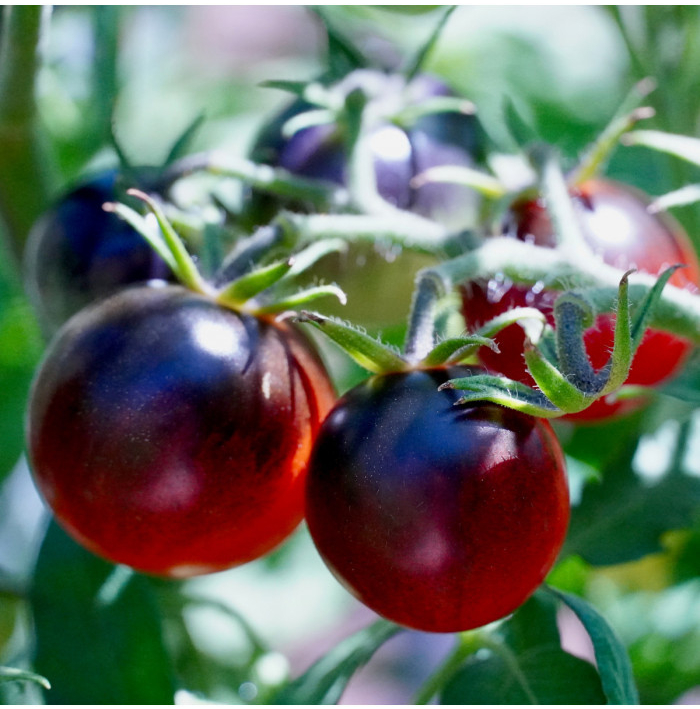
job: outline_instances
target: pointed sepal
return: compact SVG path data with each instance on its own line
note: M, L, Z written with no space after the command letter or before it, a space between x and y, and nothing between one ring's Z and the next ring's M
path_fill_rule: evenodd
M521 383L502 376L490 375L471 375L473 376L452 379L440 386L439 390L455 389L467 392L454 405L459 405L479 401L487 401L507 407L537 417L548 418L560 416L562 412L548 400L546 396L541 392Z
M303 323L307 323L317 328L337 344L362 367L374 373L384 373L396 371L403 371L409 368L408 363L394 350L387 345L373 338L354 326L344 323L337 319L306 311L302 311L294 320Z
M496 342L492 339L475 335L470 335L457 338L451 338L438 343L422 361L421 365L427 368L436 367L446 364L456 364L464 361L470 356L474 355L480 347L485 346L497 352L498 348Z
M241 306L247 301L279 282L291 269L293 264L293 259L291 258L285 261L281 261L261 267L243 275L221 288L217 295L217 300L220 304L236 308Z
M347 302L347 297L345 293L341 288L334 284L325 284L304 289L284 297L276 298L272 303L254 308L257 314L272 313L281 313L285 311L293 311L302 308L319 299L329 297L334 297L344 306Z

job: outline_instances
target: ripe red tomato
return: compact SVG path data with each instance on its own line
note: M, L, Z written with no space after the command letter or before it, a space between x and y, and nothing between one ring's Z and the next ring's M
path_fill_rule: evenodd
M33 384L28 417L28 445L35 481L60 523L80 542L98 555L152 574L180 577L212 572L247 562L266 553L287 537L302 519L305 474L313 440L335 397L324 367L304 338L290 327L223 308L178 286L129 289L79 313L66 324L51 346Z
M548 422L488 403L454 406L459 392L437 390L447 379L469 374L467 367L376 375L346 394L327 416L314 447L307 482L307 522L316 547L334 575L357 598L379 614L402 625L429 632L453 632L478 627L501 618L521 605L537 588L552 566L564 539L569 517L569 500L562 450Z
M700 282L700 264L691 243L680 225L667 215L648 213L648 199L638 190L609 180L598 179L587 182L572 192L584 238L601 260L622 270L633 268L656 276L670 265L682 263L688 266L675 272L669 283L681 288L696 290ZM469 328L476 327L511 308L525 305L539 308L553 324L553 304L558 294L538 286L529 289L493 278L489 283L469 283L462 289L464 317ZM673 376L682 366L693 345L688 340L648 328L634 359L627 384L654 386ZM542 200L527 200L514 204L504 224L504 235L546 247L555 247L550 220ZM534 385L523 358L524 335L520 326L512 325L497 336L500 354L483 347L480 352L481 363L490 370L530 385ZM613 345L614 315L602 314L585 334L586 349L594 367L600 368L607 362ZM594 421L631 411L644 404L643 398L611 403L601 399L584 411L566 418L583 421Z

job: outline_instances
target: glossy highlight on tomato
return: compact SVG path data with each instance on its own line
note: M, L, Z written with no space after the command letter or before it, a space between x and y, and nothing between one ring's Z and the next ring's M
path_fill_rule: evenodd
M181 578L220 570L256 559L283 541L302 519L305 474L313 440L335 397L324 367L306 340L289 326L222 308L209 299L173 285L156 288L131 288L81 312L64 326L51 346L33 384L28 415L28 448L35 481L62 527L94 553L152 574Z
M457 391L437 391L447 379L483 370L455 367L445 370L422 370L374 376L342 397L325 420L314 447L307 482L307 524L316 547L334 575L356 597L380 615L404 626L430 632L455 632L482 626L512 612L536 590L554 563L565 537L569 516L569 501L563 454L550 425L543 420L487 403L455 406Z
M369 141L373 158L378 192L390 204L437 220L449 226L463 227L467 217L473 216L477 196L474 191L457 185L427 184L417 187L411 183L415 176L436 165L473 166L476 159L480 159L482 138L476 118L471 115L448 113L424 115L409 126L400 126L387 119L378 119L370 130ZM254 160L286 169L300 176L326 180L341 185L347 184L347 160L342 126L332 123L310 126L297 131L290 138L283 135L283 126L293 117L314 107L300 100L287 108L261 133L251 155ZM435 97L452 96L452 92L444 82L430 75L420 75L408 82L400 75L368 70L355 70L339 84L345 94L359 88L369 96L372 103L396 110L417 105Z
M675 272L669 283L696 293L700 284L700 264L691 243L681 226L667 214L650 214L647 209L649 201L641 191L609 180L594 179L571 191L584 239L601 260L622 270L633 268L656 276L671 265L684 263L686 267ZM553 325L553 305L558 293L538 286L528 288L514 285L503 279L493 279L489 283L477 282L468 284L462 289L464 315L468 327L474 328L513 307L532 306L542 311ZM679 371L693 347L688 340L649 328L634 358L627 385L655 386L670 378ZM503 227L503 235L547 247L555 247L551 223L542 200L526 200L515 204L509 212ZM490 370L533 386L534 381L527 370L523 356L524 333L518 325L512 325L497 335L500 354L483 347L479 353L482 364ZM594 368L605 366L612 350L614 334L614 316L602 313L584 336L587 351ZM644 404L644 398L613 402L599 400L584 411L565 418L578 421L597 421L635 410Z
M123 199L118 190L119 173L114 170L107 170L89 179L65 195L37 221L29 237L25 267L27 290L43 323L52 333L71 316L87 305L114 293L124 287L156 280L174 280L170 269L138 232L119 217L102 209L105 203Z

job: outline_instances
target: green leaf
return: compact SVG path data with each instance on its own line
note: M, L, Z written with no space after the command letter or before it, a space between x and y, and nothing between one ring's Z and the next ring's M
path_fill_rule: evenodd
M445 686L439 698L443 704L603 704L605 698L596 669L589 663L571 655L561 649L554 604L541 593L537 593L500 627L492 637L485 637L482 650L469 658L464 665Z
M509 135L513 142L513 144L519 148L523 148L528 145L534 143L538 137L534 128L528 123L523 118L510 97L507 97L504 101L503 107L505 122Z
M651 308L641 308L642 313L633 326L631 321L628 291L628 277L632 271L627 271L621 280L619 287L615 323L613 352L610 359L609 376L607 384L603 388L600 394L607 394L619 388L627 379L635 350L638 345L644 330L640 330L638 339L635 332L641 323L642 324ZM645 301L651 301L652 290ZM660 289L657 294L657 299L660 294Z
M30 596L36 636L34 669L50 680L52 688L45 698L51 704L173 704L176 687L169 658L164 645L160 616L147 579L122 567L116 567L94 556L75 543L53 522L41 547Z
M305 92L310 82L303 81L283 80L266 80L259 83L259 86L263 88L270 88L284 91L298 97L304 97Z
M388 640L403 629L387 621L380 620L345 640L309 668L305 673L285 687L269 703L286 705L295 704L333 704L337 703L353 674L370 660L375 651Z
M696 165L700 165L700 139L683 135L674 134L653 130L632 131L624 136L624 144L629 145L645 146L674 156Z
M286 311L299 309L321 298L334 297L344 306L347 302L347 298L343 290L336 285L330 284L326 284L308 288L278 299L277 298L270 304L254 308L256 313L280 313Z
M423 360L423 366L430 367L438 366L449 362L457 362L463 360L468 356L476 352L480 347L484 346L498 350L494 340L476 335L471 335L458 338L452 338L443 341L436 345L433 349Z
M457 7L456 5L448 6L432 32L424 44L420 47L415 56L403 72L408 80L413 79L422 69L428 56L438 41L450 17Z
M626 649L612 629L600 614L583 599L550 587L549 591L563 602L576 614L588 633L593 644L597 666L604 692L610 704L639 704L639 698L633 675L630 661Z
M574 413L585 409L594 399L587 396L548 360L536 346L525 342L524 357L529 371L539 388L556 407L567 413Z
M580 503L573 508L569 531L562 555L577 554L589 563L598 566L625 563L662 550L661 538L666 532L690 527L700 504L700 479L676 473L666 475L653 485L643 480L632 469L631 462L636 446L635 437L617 454L602 464L600 481L591 481L584 487ZM593 430L590 435L600 440L600 432Z
M47 679L33 672L32 672L10 667L0 667L0 684L2 683L14 681L30 681L35 683L47 690L51 689L51 685Z
M223 304L231 305L235 307L239 306L258 294L277 283L285 275L291 270L293 261L290 259L285 261L277 262L257 269L241 276L223 287L217 295L217 301Z
M505 377L494 375L474 375L472 376L452 379L439 387L440 390L449 389L458 389L468 392L457 401L454 405L460 405L475 401L489 401L534 416L548 418L561 416L563 412L552 404L543 393L517 381Z
M376 340L365 333L352 326L331 318L314 313L303 311L295 320L299 322L309 323L319 329L339 346L362 367L374 373L381 373L397 371L404 371L408 366L406 361L386 345Z
M429 169L415 176L411 183L414 188L418 188L426 184L437 183L456 184L474 189L484 196L493 199L499 199L507 193L505 186L496 178L478 169L454 165L440 165Z
M647 119L654 116L654 110L647 107L639 107L639 103L645 96L647 85L640 81L623 104L627 110L623 113L617 113L591 146L587 150L574 173L569 176L569 185L579 185L601 173L613 152L618 145L622 136L641 120ZM634 108L630 108L633 103L637 104Z
M341 239L325 239L311 244L307 247L292 256L292 265L290 270L285 276L285 280L295 277L303 273L309 269L324 257L332 253L345 253L348 249L348 245L346 241Z
M204 113L199 113L185 129L177 139L171 148L163 164L162 169L165 169L178 159L187 154L190 145L194 137L201 127L206 118Z
M669 267L659 276L655 284L647 294L641 304L635 311L631 329L633 351L637 349L643 337L650 318L652 316L653 310L660 300L663 289L676 270L683 267L680 263Z
M456 96L436 96L414 104L410 104L402 108L391 117L392 122L405 129L410 129L422 118L438 114L451 113L465 115L473 115L476 111L474 104L466 99Z
M171 260L174 264L173 271L184 285L198 293L206 293L210 290L202 277L193 259L188 252L180 237L176 232L156 200L147 194L137 189L128 189L127 194L136 197L144 202L155 217L161 232L163 241L171 255Z
M150 222L142 215L130 207L122 203L109 203L104 205L105 210L115 214L125 221L139 233L148 243L151 247L167 264L170 269L175 272L177 268L176 262L170 250L167 246L159 229L156 224Z
M368 60L357 47L340 34L329 20L326 14L326 9L322 6L313 6L309 9L319 18L326 32L328 45L327 65L328 69L328 80L333 81L340 80L356 69L367 68Z
M700 184L691 184L663 195L655 199L648 207L649 213L656 213L666 211L672 208L692 205L700 202Z

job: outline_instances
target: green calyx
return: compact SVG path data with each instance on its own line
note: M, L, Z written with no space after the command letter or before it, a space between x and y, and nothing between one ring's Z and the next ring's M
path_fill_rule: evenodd
M544 316L534 308L516 308L488 322L475 332L458 337L443 339L435 344L434 322L431 320L430 331L425 333L431 343L421 357L415 357L416 350L411 350L408 341L402 355L393 347L369 335L363 330L349 323L315 313L305 311L295 317L295 321L309 324L320 330L358 364L373 373L378 374L415 369L430 369L460 364L472 363L479 348L485 346L498 350L493 337L503 329L516 322L526 328L534 326L541 328L544 324Z
M585 350L584 333L595 321L595 309L583 292L567 292L558 297L554 306L555 327L544 326L539 337L528 337L525 346L525 358L528 369L537 385L536 389L504 377L479 375L450 380L443 388L458 389L467 392L457 403L485 400L504 405L535 416L553 418L582 411L599 399L619 393L623 396L639 395L639 388L634 386L634 393L625 391L624 383L628 377L633 358L645 331L651 314L659 300L664 287L678 266L673 266L664 272L631 314L628 279L631 272L624 274L619 285L616 312L613 350L607 364L597 371L593 368Z
M327 239L314 242L286 259L263 264L257 263L272 247L285 242L285 231L265 228L259 233L261 245L255 244L238 252L237 258L225 264L215 284L203 277L192 257L156 199L138 190L131 189L128 194L141 200L150 212L145 216L123 203L108 203L103 208L118 215L140 233L170 268L183 286L214 300L221 306L257 315L278 313L305 306L321 297L334 296L344 305L346 298L342 290L334 284L323 284L300 290L289 289L290 282L327 254L345 249L346 243L338 239ZM234 272L234 277L226 276Z

